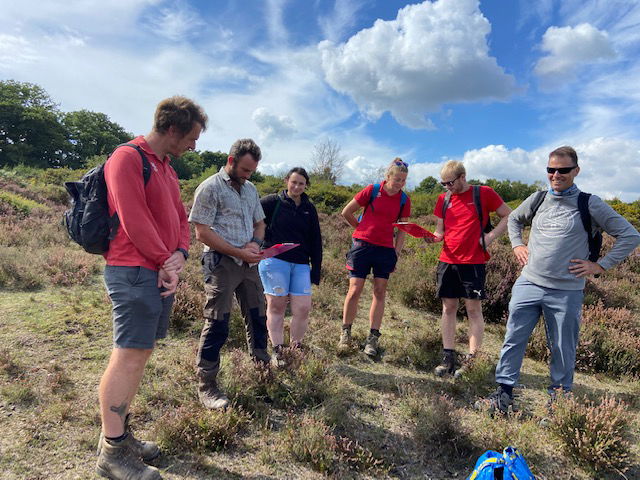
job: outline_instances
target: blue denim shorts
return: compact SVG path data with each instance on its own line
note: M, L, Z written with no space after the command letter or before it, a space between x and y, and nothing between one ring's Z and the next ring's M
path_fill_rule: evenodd
M174 299L174 295L160 297L161 289L157 286L158 272L143 267L115 266L106 265L104 272L104 280L113 308L113 340L116 348L152 349L157 339L166 338L170 314Z
M275 296L285 296L289 295L298 296L302 296L311 295L310 266L307 264L298 264L285 261L272 257L259 262L258 269L263 286L265 294Z

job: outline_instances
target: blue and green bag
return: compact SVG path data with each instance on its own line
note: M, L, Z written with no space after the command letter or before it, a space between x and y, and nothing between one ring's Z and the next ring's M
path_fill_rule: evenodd
M502 454L498 452L490 450L484 453L477 461L473 471L467 480L535 480L523 456L519 453L515 447L510 446L505 448Z

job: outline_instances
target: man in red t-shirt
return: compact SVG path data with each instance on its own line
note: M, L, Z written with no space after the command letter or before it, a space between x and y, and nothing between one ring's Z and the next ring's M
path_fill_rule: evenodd
M485 297L485 264L489 257L486 247L506 231L507 219L511 210L494 190L486 186L478 187L483 223L482 228L474 197L473 187L467 183L464 165L456 161L448 161L441 170L442 185L449 191L439 196L434 212L438 219L434 238L424 238L429 243L445 240L437 270L437 289L443 305L441 325L443 341L443 351L442 362L435 370L435 375L442 376L453 373L456 378L464 373L481 347L484 330L481 302ZM459 369L455 349L455 331L458 302L459 298L464 298L469 324L469 352ZM495 212L502 218L496 227L487 234L483 229L489 221L490 212Z
M99 475L115 480L124 479L161 480L159 470L144 464L161 454L156 443L136 440L128 425L129 409L157 340L166 336L170 313L180 273L188 255L190 231L185 209L180 197L178 178L170 163L170 155L176 157L194 148L201 132L206 128L207 116L199 106L185 97L176 96L161 101L156 108L153 131L130 141L137 147L119 146L109 158L104 168L110 215L118 214L119 226L105 254L106 263L104 281L113 307L113 347L108 365L100 382L99 393L102 427L99 443L96 470ZM145 183L143 155L151 174Z

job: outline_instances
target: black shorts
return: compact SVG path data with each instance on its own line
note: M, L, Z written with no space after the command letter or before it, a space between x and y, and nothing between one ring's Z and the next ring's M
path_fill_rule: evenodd
M352 247L346 255L346 267L349 271L349 276L357 278L366 278L372 269L373 271L373 277L387 279L394 270L397 262L397 255L394 248L376 245L354 238Z
M479 299L481 300L486 298L485 289L485 281L486 273L484 264L450 264L439 261L437 268L437 296L441 298L458 298Z

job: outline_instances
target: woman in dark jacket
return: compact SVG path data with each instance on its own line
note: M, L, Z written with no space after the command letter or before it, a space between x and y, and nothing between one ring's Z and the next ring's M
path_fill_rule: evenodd
M319 285L322 257L322 241L317 211L304 191L309 184L309 177L304 168L297 167L291 169L285 177L286 189L279 193L265 196L260 200L266 216L265 248L280 243L299 243L299 246L274 257L263 260L259 263L259 271L267 301L267 325L270 338L276 354L275 361L278 366L284 365L281 353L284 342L284 315L287 303L290 302L292 317L290 329L291 346L300 346L308 325L308 319L311 306L311 283Z

